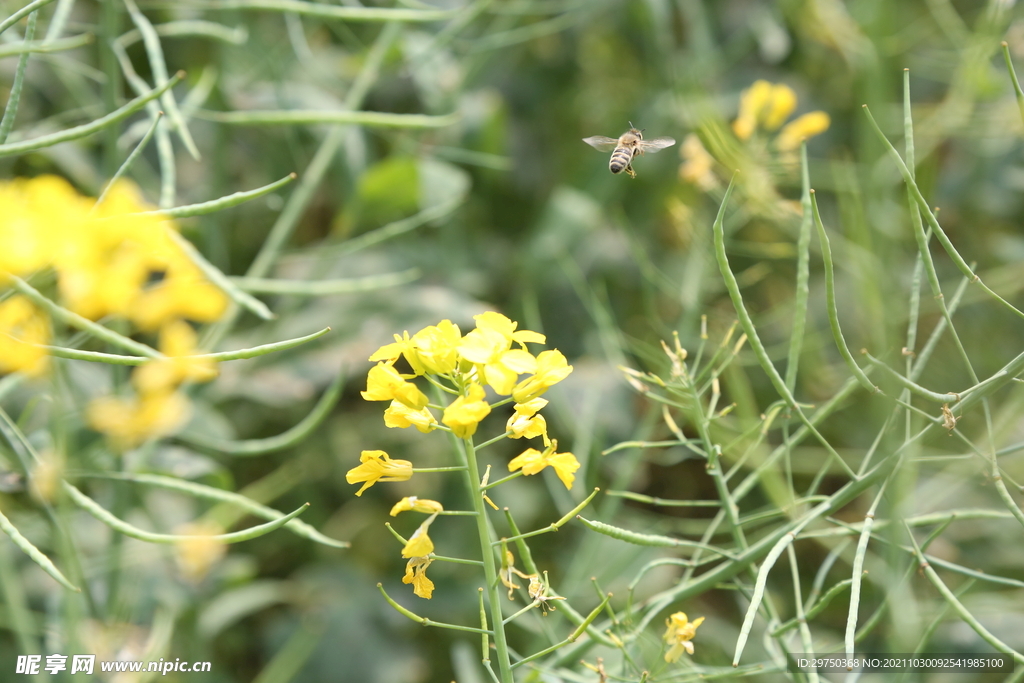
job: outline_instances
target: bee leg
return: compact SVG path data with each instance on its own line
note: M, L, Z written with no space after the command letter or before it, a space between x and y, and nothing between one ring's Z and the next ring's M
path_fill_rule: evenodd
M626 166L624 170L630 177L635 179L637 175L631 165Z

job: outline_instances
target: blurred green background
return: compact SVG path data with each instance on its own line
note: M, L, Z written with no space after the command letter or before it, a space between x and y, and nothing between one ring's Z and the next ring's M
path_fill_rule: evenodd
M915 115L917 178L951 240L993 289L1020 306L1024 275L1022 124L998 43L1024 64L1024 13L1013 1L841 0L431 0L456 12L444 21L400 24L360 107L369 111L459 115L452 124L432 129L346 126L272 275L292 280L365 277L416 270L416 279L393 287L320 297L264 296L279 318L269 324L243 315L219 348L240 348L333 328L323 340L280 354L222 365L218 381L195 389L196 416L184 433L243 439L273 436L301 421L340 370L347 377L343 398L324 424L295 448L256 457L230 457L168 439L127 455L123 468L173 475L242 492L284 511L312 502L303 520L353 547L335 551L282 531L236 546L198 582L182 579L168 549L124 540L117 595L105 594L111 531L77 512L74 535L99 613L61 597L38 568L8 543L1 544L0 671L11 672L21 641L14 635L11 594L24 594L36 641L56 652L70 639L137 654L162 637L171 657L213 661L212 674L170 674L165 680L351 682L483 681L477 637L418 627L385 605L375 583L424 617L476 624L476 572L461 565L434 565L435 597L426 603L400 582L405 563L384 524L393 501L408 494L459 502L460 493L438 474L374 487L359 499L344 479L363 449L381 449L425 467L451 464L446 439L384 428L381 405L361 401L369 354L396 333L451 319L468 331L475 313L498 309L566 354L576 371L549 395L551 432L582 461L579 482L680 500L717 497L703 463L682 447L600 454L621 440L670 438L659 411L628 387L617 365L661 371L667 363L658 343L678 331L684 348L696 348L703 314L715 344L736 319L711 251L711 223L733 168L743 168L726 233L729 256L768 350L782 366L792 325L799 169L774 151L763 133L743 143L730 136L741 91L759 79L788 84L798 94L797 114L822 109L832 117L829 131L809 141L810 174L836 254L840 314L849 345L901 367L915 249L900 175L866 123L864 102L902 151L902 75L908 67ZM204 201L306 171L333 124L245 125L219 120L214 112L342 109L383 25L256 9L216 9L217 2L138 2L150 22L216 21L230 32L162 36L167 67L189 74L176 91L203 159L194 161L175 138L178 205ZM15 130L26 138L90 120L132 93L123 79L112 80L107 41L134 28L121 2L58 1L41 10L40 33L62 12L63 35L94 34L95 43L72 51L32 56ZM640 565L666 552L627 547L571 524L533 547L563 594L585 603L594 596L590 575L620 596ZM222 271L243 275L296 190L296 185L224 212L180 222L183 231ZM57 173L94 196L149 126L143 116L108 133L1 161L4 177ZM917 513L950 507L999 507L976 459L958 458L919 463L891 507ZM680 145L636 161L637 179L609 174L608 159L580 141L582 137L621 134L632 120L650 136L698 136L717 159L708 191L680 177ZM958 331L980 377L988 376L1021 350L1024 323L969 289L957 315ZM1024 545L1013 519L955 524L933 553L1024 581ZM828 399L849 376L829 335L815 239L808 324L795 396L808 404ZM126 518L164 531L207 511L200 501L157 489L93 482L94 496ZM747 602L735 591L712 591L680 609L709 617L695 641L700 663L728 665ZM583 498L545 474L543 482L516 480L502 494L523 529L547 525ZM979 583L964 599L989 628L1018 650L1024 645L1024 592L1018 587ZM724 374L722 406L735 402L733 430L743 432L778 397L746 351ZM701 508L656 509L608 497L601 517L638 530L700 535L711 513ZM822 429L838 450L868 448L892 405L860 391ZM910 650L942 605L922 582L917 615L885 614L868 643ZM26 493L0 496L0 506L28 536L61 556L40 511ZM929 388L947 392L972 384L945 337L926 375ZM446 556L475 556L472 524L448 517L431 529ZM998 446L1024 440L1020 390L1011 390L996 405ZM69 467L116 467L98 436L82 431L68 450ZM933 651L974 649L974 633L948 615L932 637ZM161 192L157 152L150 146L129 174L155 204ZM511 631L513 648L530 653L545 638L545 623ZM665 567L649 574L636 593L643 598L674 583L679 573ZM821 454L810 445L792 461L797 481L813 478ZM797 547L809 585L828 549L808 543ZM845 597L818 618L821 631L842 638ZM961 277L939 248L935 253L940 278L951 293ZM922 295L921 336L930 332L941 316L927 291ZM744 514L771 508L774 492L768 483L744 504ZM139 76L153 82L142 42L125 48ZM869 614L886 599L880 584L867 582L861 612ZM45 389L33 384L9 399L15 416ZM963 451L944 435L921 446L927 455ZM100 370L69 362L75 382L93 382ZM496 467L518 452L505 442L486 454ZM882 545L866 568L895 573ZM17 57L0 59L2 87L10 88ZM964 415L961 428L978 435L985 425L981 413ZM586 673L530 680L597 681ZM500 432L505 417L496 414L480 433ZM1024 468L1009 455L1003 466L1024 480ZM657 656L658 619L645 646ZM843 519L862 521L868 500ZM321 1L323 6L359 6L359 0ZM411 534L414 522L398 518L396 530ZM24 21L2 35L17 42ZM25 4L8 0L5 15Z

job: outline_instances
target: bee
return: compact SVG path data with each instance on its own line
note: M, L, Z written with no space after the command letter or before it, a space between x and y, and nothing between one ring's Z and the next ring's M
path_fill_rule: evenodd
M653 153L676 144L676 140L671 137L659 137L644 141L642 129L636 129L630 121L630 129L617 139L610 138L603 136L591 136L582 140L599 151L613 151L609 163L609 169L614 175L624 171L632 178L636 178L636 174L631 165L632 159L636 156L649 152Z

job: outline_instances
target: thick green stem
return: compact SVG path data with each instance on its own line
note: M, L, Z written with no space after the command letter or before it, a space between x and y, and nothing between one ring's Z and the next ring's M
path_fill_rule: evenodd
M490 529L488 523L476 455L476 450L471 437L463 440L466 463L466 478L475 516L481 551L486 584L485 589L489 602L489 608L497 659L499 677L502 683L514 683L501 611L501 594L498 588L498 578Z

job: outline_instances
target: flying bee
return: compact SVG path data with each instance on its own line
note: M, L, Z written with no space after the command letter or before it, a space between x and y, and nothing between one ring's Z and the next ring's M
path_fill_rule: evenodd
M609 166L611 173L616 174L625 171L631 178L635 178L636 174L631 165L633 158L646 152L653 153L676 144L675 138L669 137L659 137L644 141L642 129L636 129L630 121L630 129L617 139L610 138L603 136L592 136L582 140L599 151L612 151Z

